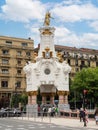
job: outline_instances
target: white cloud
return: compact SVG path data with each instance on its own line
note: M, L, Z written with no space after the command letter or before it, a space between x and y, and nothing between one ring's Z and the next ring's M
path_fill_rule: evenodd
M2 9L2 13L1 17L8 20L18 21L25 22L30 22L28 21L36 19L34 20L40 20L42 19L45 12L46 7L47 6L43 4L38 0L22 0L24 1L20 0L15 1L17 0L6 0L6 4L1 7Z
M98 12L98 8L91 4L84 4L78 5L76 4L67 6L65 5L61 5L57 4L57 6L56 4L52 11L55 16L58 16L56 17L60 20L58 21L67 22L74 22L84 20L94 20L98 19L98 13L95 12ZM61 12L62 10L62 14Z
M55 36L55 44L61 44L66 46L69 45L67 46L72 46L79 47L79 37L73 32L72 32L66 28L64 27L56 27Z
M55 44L58 44L68 46L73 46L79 48L83 47L84 48L92 48L90 49L94 48L94 49L98 48L98 34L96 33L84 33L84 34L79 36L74 33L76 32L71 32L71 31L63 27L64 28L60 27L62 28L59 27L56 27L56 29L55 36L56 36L55 40Z
M49 3L49 2L46 4L42 3L41 0L16 0L6 0L6 4L1 7L2 11L1 15L0 13L0 18L17 22L23 22L25 26L29 31L28 36L32 37L33 38L35 42L35 47L40 41L40 34L38 30L40 26L42 26L45 13L49 9L52 14L52 15L54 18L53 23L56 29L55 34L55 44L59 44L61 45L79 47L94 48L98 47L97 42L98 44L98 34L88 33L86 33L79 35L75 32L68 29L67 24L67 23L74 24L75 22L84 21L91 27L98 31L98 10L97 6L95 6L88 1L89 2L80 2L83 0L66 0L62 1L59 3ZM63 24L66 23L66 25ZM56 23L57 25L54 24Z
M91 27L96 31L98 31L98 20L97 20L93 22L90 22L89 25Z

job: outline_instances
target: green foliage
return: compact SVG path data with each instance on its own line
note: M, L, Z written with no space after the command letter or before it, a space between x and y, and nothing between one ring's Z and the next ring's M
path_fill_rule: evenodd
M86 89L90 89L90 91L93 89L98 89L98 68L90 68L86 69L82 69L82 71L78 72L75 77L72 83L72 87L71 85L72 89L78 90L82 91L80 90Z
M98 101L95 99L98 99L98 67L94 68L85 68L83 69L75 75L74 79L72 83L71 88L72 91L76 91L78 93L83 94L83 90L86 89L87 90L87 94L89 99L93 97L94 97L95 104L96 103L98 103Z
M27 94L24 93L20 94L16 94L18 93L14 94L13 94L11 102L11 107L19 107L19 103L23 104L21 105L24 106L27 104L27 100L28 100Z

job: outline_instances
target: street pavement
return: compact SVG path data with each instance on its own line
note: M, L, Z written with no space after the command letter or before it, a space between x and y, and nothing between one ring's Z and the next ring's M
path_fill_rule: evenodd
M80 122L79 118L70 118L66 117L68 118L64 117L31 117L33 118L29 117L20 117L17 119L26 120L37 122L48 123L58 125L70 127L77 128L85 128L84 126L84 122ZM93 119L89 119L86 127L87 128L89 128L89 130L95 130L93 129L98 130L98 125L96 125L96 123L94 119L92 120Z

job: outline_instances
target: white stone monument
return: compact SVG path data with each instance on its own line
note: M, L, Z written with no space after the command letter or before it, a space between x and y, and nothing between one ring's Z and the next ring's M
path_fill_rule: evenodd
M28 94L28 106L36 105L38 90L40 87L40 91L42 98L42 104L46 104L47 102L47 96L50 97L50 104L54 104L54 98L56 93L58 94L59 98L59 108L62 109L68 105L68 99L67 99L69 91L69 74L71 70L71 68L64 60L61 64L59 61L57 55L56 57L56 53L54 45L54 34L55 28L50 26L50 19L51 17L49 12L47 12L45 17L44 26L39 29L40 33L40 48L38 54L38 55L36 58L36 62L34 63L29 62L25 65L23 69L26 74L26 80L27 86L26 90Z

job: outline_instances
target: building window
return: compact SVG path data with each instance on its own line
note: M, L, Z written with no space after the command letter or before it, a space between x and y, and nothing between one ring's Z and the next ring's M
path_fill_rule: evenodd
M6 55L7 54L10 52L7 50L2 50L2 54Z
M75 68L76 72L79 72L79 68Z
M1 87L3 88L7 88L8 86L8 81L1 81Z
M21 74L21 70L17 70L17 74Z
M98 62L96 62L96 67L98 67Z
M9 62L9 60L7 59L2 59L2 64L8 64Z
M70 59L68 59L68 63L70 66Z
M17 55L20 56L21 56L22 52L21 54L21 51L17 51Z
M88 67L90 67L90 60L88 60Z
M24 47L27 47L29 45L26 43L22 43L20 44Z
M12 43L12 41L6 41L6 44L11 45Z
M30 52L26 52L26 56L30 56L31 55Z
M78 59L75 60L75 65L78 66Z
M81 65L84 66L85 65L85 61L81 61Z
M8 74L9 73L8 69L2 69L2 74Z
M21 60L18 60L17 63L19 65L21 65Z
M16 88L20 88L21 86L21 81L17 81L16 86Z

